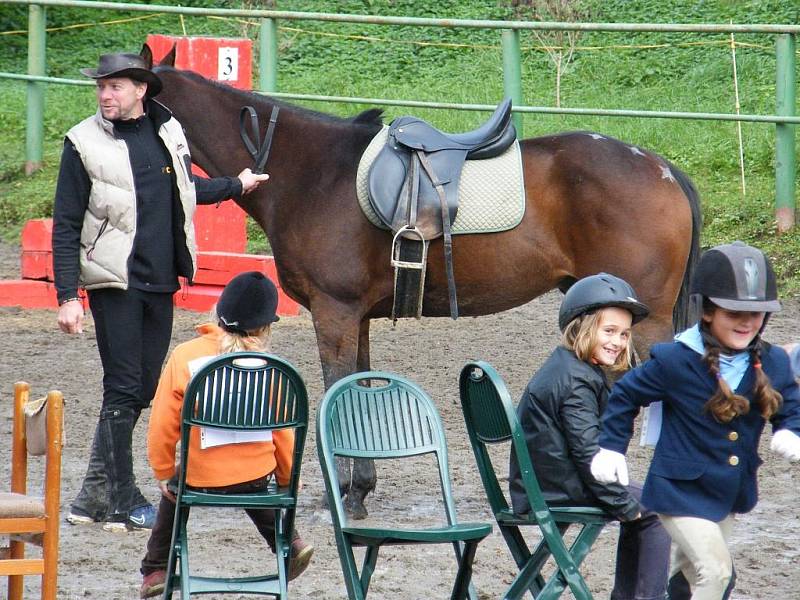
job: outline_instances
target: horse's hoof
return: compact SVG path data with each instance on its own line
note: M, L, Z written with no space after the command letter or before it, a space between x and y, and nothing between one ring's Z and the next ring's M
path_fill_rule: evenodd
M349 495L345 502L345 507L350 517L354 520L363 520L368 516L368 512L362 500L360 501L351 500Z

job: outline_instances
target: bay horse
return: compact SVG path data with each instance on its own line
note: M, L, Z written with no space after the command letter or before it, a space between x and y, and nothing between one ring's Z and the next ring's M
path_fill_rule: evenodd
M699 252L700 208L697 192L687 176L659 155L592 132L568 132L521 141L526 207L521 223L507 232L458 236L452 247L459 313L466 316L488 315L515 307L557 287L564 292L577 278L605 271L626 279L651 309L651 316L636 326L637 349L644 354L652 343L670 338L674 328L688 325L688 281ZM371 109L346 120L212 82L195 73L174 69L174 49L154 69L164 84L158 100L170 108L185 129L193 160L211 176L236 173L253 163L239 136L239 117L242 106L253 106L261 117L262 137L273 105L281 106L267 168L269 182L238 202L265 231L273 251L280 284L285 293L311 311L326 389L344 375L370 368L369 333L370 319L390 317L393 293L393 274L389 264L392 235L370 224L356 198L356 172L362 152L382 127L381 110ZM371 461L339 464L339 486L353 517L365 517L364 497L374 488L377 473ZM424 316L449 316L448 293L441 238L431 242L423 307ZM149 47L142 54L152 64Z

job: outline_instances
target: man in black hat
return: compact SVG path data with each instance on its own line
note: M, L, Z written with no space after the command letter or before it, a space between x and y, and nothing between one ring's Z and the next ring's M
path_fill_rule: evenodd
M82 74L95 80L98 112L70 129L65 140L55 198L53 240L54 272L59 305L58 324L65 333L81 333L84 311L77 289L87 289L103 371L103 400L85 479L66 520L74 524L103 521L106 529L123 531L136 528L152 528L156 511L137 487L133 473L132 432L142 410L150 405L171 336L174 292L179 289L178 276L191 281L196 268L196 251L192 219L196 204L210 204L251 192L269 177L244 169L237 177L201 178L191 174L191 157L182 128L167 108L153 99L163 86L140 55L120 53L101 55L97 68L81 69Z

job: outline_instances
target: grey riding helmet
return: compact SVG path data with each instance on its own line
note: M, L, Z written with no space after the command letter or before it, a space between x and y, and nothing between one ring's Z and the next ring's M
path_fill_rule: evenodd
M721 308L736 311L761 312L776 312L781 310L781 305L778 299L776 277L769 260L763 252L740 241L736 241L732 243L716 246L703 253L695 269L689 293L702 295Z
M565 294L559 312L559 326L562 332L573 319L585 313L608 307L617 307L625 309L632 313L634 324L645 318L650 312L648 307L643 303L639 301L633 288L624 280L611 274L601 273L583 278L574 283Z

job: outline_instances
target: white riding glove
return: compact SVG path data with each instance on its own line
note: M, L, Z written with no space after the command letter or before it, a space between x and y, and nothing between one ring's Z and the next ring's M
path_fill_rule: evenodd
M611 450L600 448L591 461L590 469L593 476L598 482L605 483L609 483L618 482L623 485L628 485L629 481L628 472L625 455Z
M781 429L773 433L773 435L770 446L771 450L791 461L796 461L800 460L800 437L793 432L787 429Z

